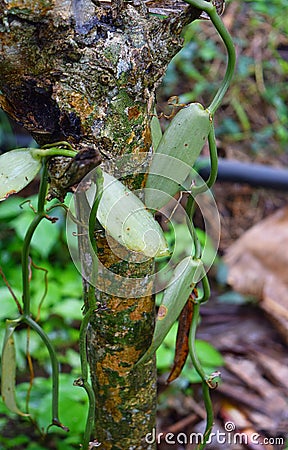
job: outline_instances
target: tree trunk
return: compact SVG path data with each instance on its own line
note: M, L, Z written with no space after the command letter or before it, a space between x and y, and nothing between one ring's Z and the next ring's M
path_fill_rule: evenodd
M127 154L138 155L151 151L151 139L150 124L154 108L155 91L171 59L181 47L182 41L180 34L184 26L199 16L199 12L184 3L175 1L169 5L138 0L126 1L54 0L48 2L44 0L0 0L0 106L17 122L29 131L40 145L65 140L80 151L85 145L100 153L110 173L120 172L115 160ZM117 252L112 252L104 236L99 236L97 240L98 252L101 262L112 271L128 279L137 277L142 279L143 295L137 298L128 289L126 298L95 288L97 307L90 323L87 343L92 382L96 397L95 437L105 449L137 449L154 448L154 444L146 443L145 437L155 426L156 394L156 369L154 360L139 368L133 369L135 363L148 347L153 333L154 305L151 280L145 276L153 273L154 265L151 260L136 264L117 257ZM51 164L51 183L57 179L49 197L64 197L68 184ZM129 178L129 186L133 189L143 186L143 175L136 174ZM84 299L87 304L88 282L84 280ZM67 160L60 160L64 172ZM149 10L162 16L156 17L149 14ZM85 261L85 247L80 257Z

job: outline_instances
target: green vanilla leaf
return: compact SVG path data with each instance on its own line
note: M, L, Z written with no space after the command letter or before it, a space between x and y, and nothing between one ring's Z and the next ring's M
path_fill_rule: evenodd
M143 356L137 361L136 365L142 364L150 359L160 346L175 322L178 318L194 287L204 275L204 268L201 260L188 256L181 261L176 267L174 271L170 282L168 286L164 291L162 302L159 308L157 316L151 345Z
M178 191L190 172L202 149L212 127L212 120L210 112L198 103L191 103L180 110L172 120L162 137L153 156L149 171L145 188L145 203L148 208L157 210L164 206ZM160 140L160 134L158 130L156 142Z
M2 353L1 366L1 392L2 398L5 404L10 411L19 415L24 416L30 416L22 412L21 412L16 403L16 393L15 389L16 385L16 356L14 340L13 334L16 328L20 321L18 320L6 320L6 329Z
M162 230L159 224L138 197L117 179L103 171L104 180L103 193L99 205L97 213L97 218L105 230L118 242L130 250L142 253L149 257L158 257L170 255L169 249ZM95 194L95 190L91 189L87 192L88 200L92 206Z
M35 178L41 167L41 158L33 153L33 149L25 148L20 148L9 151L0 156L0 201L4 200L12 194L17 193L31 182Z

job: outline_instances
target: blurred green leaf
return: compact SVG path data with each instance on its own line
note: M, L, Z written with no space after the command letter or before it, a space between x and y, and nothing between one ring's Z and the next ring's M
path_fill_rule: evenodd
M82 317L81 306L82 306L80 301L73 298L68 298L64 300L61 300L58 304L54 306L53 313L56 314L60 315L60 316L69 320L81 320L83 316Z
M215 347L214 347L209 343L203 340L196 339L195 346L198 357L202 364L209 367L218 367L224 365L224 360L222 356Z
M53 432L61 435L65 435L65 442L68 436L70 437L69 441L78 444L80 443L80 435L85 427L85 423L87 411L87 396L84 390L73 385L74 377L67 374L60 374L60 394L59 401L60 417L62 422L69 427L70 431L69 436L60 428L52 427ZM31 416L36 419L39 426L45 430L50 423L51 419L51 380L41 377L37 377L34 381L33 388L31 392L30 407ZM19 394L19 398L25 399L29 383L22 383L16 388Z
M0 202L0 220L5 220L5 221L18 216L21 212L21 210L19 206L23 199L16 197L11 196L11 197L2 202Z
M29 439L30 440L29 436L25 436L24 434L21 434L14 437L5 438L0 436L0 450L5 450L12 449L14 450L28 443L29 447L25 447L25 448L30 449ZM42 450L43 448L38 445L37 450ZM36 450L35 447L33 448Z
M12 127L7 114L1 109L0 110L0 146L2 143L11 148L15 146L16 142L13 131Z
M243 295L237 292L233 291L229 291L222 294L217 297L217 300L222 303L236 304L240 305L245 304L249 301L249 299Z
M16 304L15 304L7 287L0 287L0 297L1 301L0 316L0 321L3 321L8 318L12 318L18 315L19 313ZM21 299L21 293L22 292L17 289L13 288L14 293L18 299Z
M157 365L157 369L162 370L166 370L170 368L172 366L174 358L174 350L178 325L178 323L174 323L164 340L164 341L157 351L156 353Z
M16 328L19 324L19 320L6 320L6 329L3 346L2 352L1 365L1 395L4 402L8 409L12 412L17 414L21 416L25 416L29 415L22 412L17 405L16 400L16 356L14 340L13 334Z
M59 229L56 224L44 219L37 228L31 242L31 247L38 251L42 258L47 258L56 242L59 236ZM23 240L26 232L30 224L33 219L34 215L32 211L24 211L13 221L13 225L18 236Z

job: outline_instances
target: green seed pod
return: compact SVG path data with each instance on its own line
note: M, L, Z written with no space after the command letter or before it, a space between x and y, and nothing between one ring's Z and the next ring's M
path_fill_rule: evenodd
M150 359L159 347L168 333L172 326L179 316L191 293L196 284L204 276L204 269L202 261L198 259L194 259L192 256L188 256L181 261L176 267L169 285L164 292L162 302L158 311L152 342L149 348L146 352L140 359L137 364L143 363Z
M35 178L41 167L41 158L35 155L33 151L35 149L23 148L8 151L0 156L0 201L5 200L10 195L18 192L31 182Z
M198 157L208 136L212 126L212 120L210 112L198 103L193 103L180 110L172 120L165 132L160 142L154 155L150 166L146 184L145 202L147 206L152 209L158 210L167 203L167 195L173 197L179 190L179 188L185 180Z
M170 254L169 249L160 226L153 216L147 209L140 199L118 180L107 173L103 172L103 193L97 211L97 218L101 224L115 240L129 249L136 252L140 252L149 257L155 257L166 256Z

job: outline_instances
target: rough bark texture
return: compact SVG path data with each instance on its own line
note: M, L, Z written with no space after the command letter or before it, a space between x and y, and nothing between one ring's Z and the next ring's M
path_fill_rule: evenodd
M199 16L199 12L180 2L168 4L148 2L147 7L142 0L127 1L53 0L0 0L0 106L17 122L25 127L41 145L61 140L67 140L79 150L86 146L100 152L109 170L113 173L114 162L116 158L125 154L138 154L151 151L150 121L154 106L155 89L161 80L168 63L181 46L180 32L186 24ZM144 437L155 426L156 390L156 376L155 361L151 361L143 367L131 370L135 362L148 346L153 332L154 306L151 283L143 281L143 298L133 298L133 292L125 298L112 296L96 290L96 295L99 306L91 322L88 347L93 386L96 394L97 404L95 437L105 449L136 449L155 448L150 444L146 443ZM116 273L129 277L142 277L153 272L153 262L134 264L123 261L113 255L105 239L100 236L98 240L99 254L107 266ZM128 181L131 187L140 187L143 183L143 176L138 175ZM169 12L165 19L150 15L148 8L157 13ZM51 194L61 197L69 184L65 179L65 186ZM64 173L67 159L62 163ZM49 169L53 180L53 167ZM88 288L84 282L85 296Z
M96 414L96 439L103 444L103 448L123 449L132 448L153 448L145 442L145 435L155 427L156 383L156 376L155 359L144 366L133 369L133 365L142 354L152 336L154 321L154 303L151 295L152 287L151 282L143 284L143 291L146 295L137 299L133 298L131 292L131 298L121 298L97 291L97 298L100 304L91 322L89 345L91 375L97 401ZM101 237L98 241L99 254L102 263L119 273L129 281L131 275L144 279L144 275L153 271L154 264L151 260L141 264L134 264L121 261L110 252L106 252L106 241ZM129 292L127 288L127 297Z

